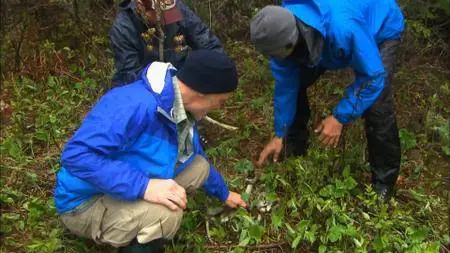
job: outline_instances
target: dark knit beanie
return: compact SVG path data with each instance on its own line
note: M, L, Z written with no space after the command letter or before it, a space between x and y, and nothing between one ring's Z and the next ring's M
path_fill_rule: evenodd
M237 73L235 65L225 54L209 50L202 50L191 51L186 60L181 68L176 74L177 78L187 85L187 86L196 91L203 94L220 93L226 93L234 91L237 87L238 81Z

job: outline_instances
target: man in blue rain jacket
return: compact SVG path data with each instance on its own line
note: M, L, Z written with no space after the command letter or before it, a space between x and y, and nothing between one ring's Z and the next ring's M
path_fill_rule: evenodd
M251 21L251 39L257 50L270 57L270 65L275 81L274 110L274 120L275 136L260 154L259 164L263 163L271 154L276 162L285 142L289 152L295 155L305 155L308 144L309 132L307 128L310 112L307 96L307 88L326 70L339 69L351 66L355 74L355 81L347 88L344 96L334 108L331 115L324 119L315 129L320 141L325 145L334 146L338 144L343 126L361 117L365 118L365 126L368 143L369 157L375 190L386 200L392 195L399 171L401 151L395 115L391 81L394 70L396 55L404 25L403 16L395 0L332 1L316 0L285 0L281 6L266 6Z
M224 53L205 50L191 52L182 69L177 71L170 63L154 62L143 71L140 79L133 83L112 89L101 98L85 118L81 126L65 146L61 160L62 167L58 173L55 191L55 204L65 226L75 234L117 247L122 247L119 252L162 252L161 243L163 239L172 238L180 226L183 211L187 206L186 192L190 192L202 186L208 194L217 198L233 208L246 206L240 194L229 191L222 177L208 161L199 143L196 127L196 122L205 116L207 112L221 107L225 101L237 87L237 75L235 66Z

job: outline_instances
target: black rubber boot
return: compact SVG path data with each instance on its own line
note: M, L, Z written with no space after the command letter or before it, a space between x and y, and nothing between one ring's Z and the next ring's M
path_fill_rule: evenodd
M136 241L138 240L133 240L130 244L124 247L121 247L118 252L121 253L164 253L164 248L165 240L163 239L159 239L155 240L145 244L141 244Z
M388 185L374 183L373 186L374 189L378 196L379 203L381 202L388 203L393 196L394 198L395 192L395 187L393 186L386 186Z

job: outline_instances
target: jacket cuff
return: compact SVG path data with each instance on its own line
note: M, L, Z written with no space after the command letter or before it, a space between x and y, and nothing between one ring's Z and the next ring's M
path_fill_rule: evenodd
M140 199L144 199L145 192L149 183L150 179L149 177L145 177L145 178L142 182L141 187L140 187L138 196Z
M351 120L350 117L345 116L344 114L338 113L337 106L333 111L333 116L337 119L339 123L343 124L343 125L348 123L352 121Z
M223 189L220 193L219 191L218 197L220 201L225 202L227 200L230 193L228 188L226 186L225 189Z
M277 127L275 124L275 129L274 133L275 131L275 136L281 138L282 138L286 137L288 130L288 128L286 127Z

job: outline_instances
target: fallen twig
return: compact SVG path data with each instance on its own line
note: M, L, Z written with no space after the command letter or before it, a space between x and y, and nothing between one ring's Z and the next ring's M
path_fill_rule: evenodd
M205 224L206 231L207 237L210 242L214 242L213 241L210 234L209 221L210 220L206 219Z
M218 125L219 126L228 130L234 130L232 131L238 130L238 127L228 125L217 121L213 119L208 116L207 115L204 119L208 122L212 124Z
M288 244L287 240L282 242L279 242L275 243L258 245L252 246L238 246L241 248L243 248L251 250L267 250L276 248L280 248ZM229 249L234 247L238 247L237 245L229 245L220 244L216 245L205 245L204 248L214 250L229 250Z

